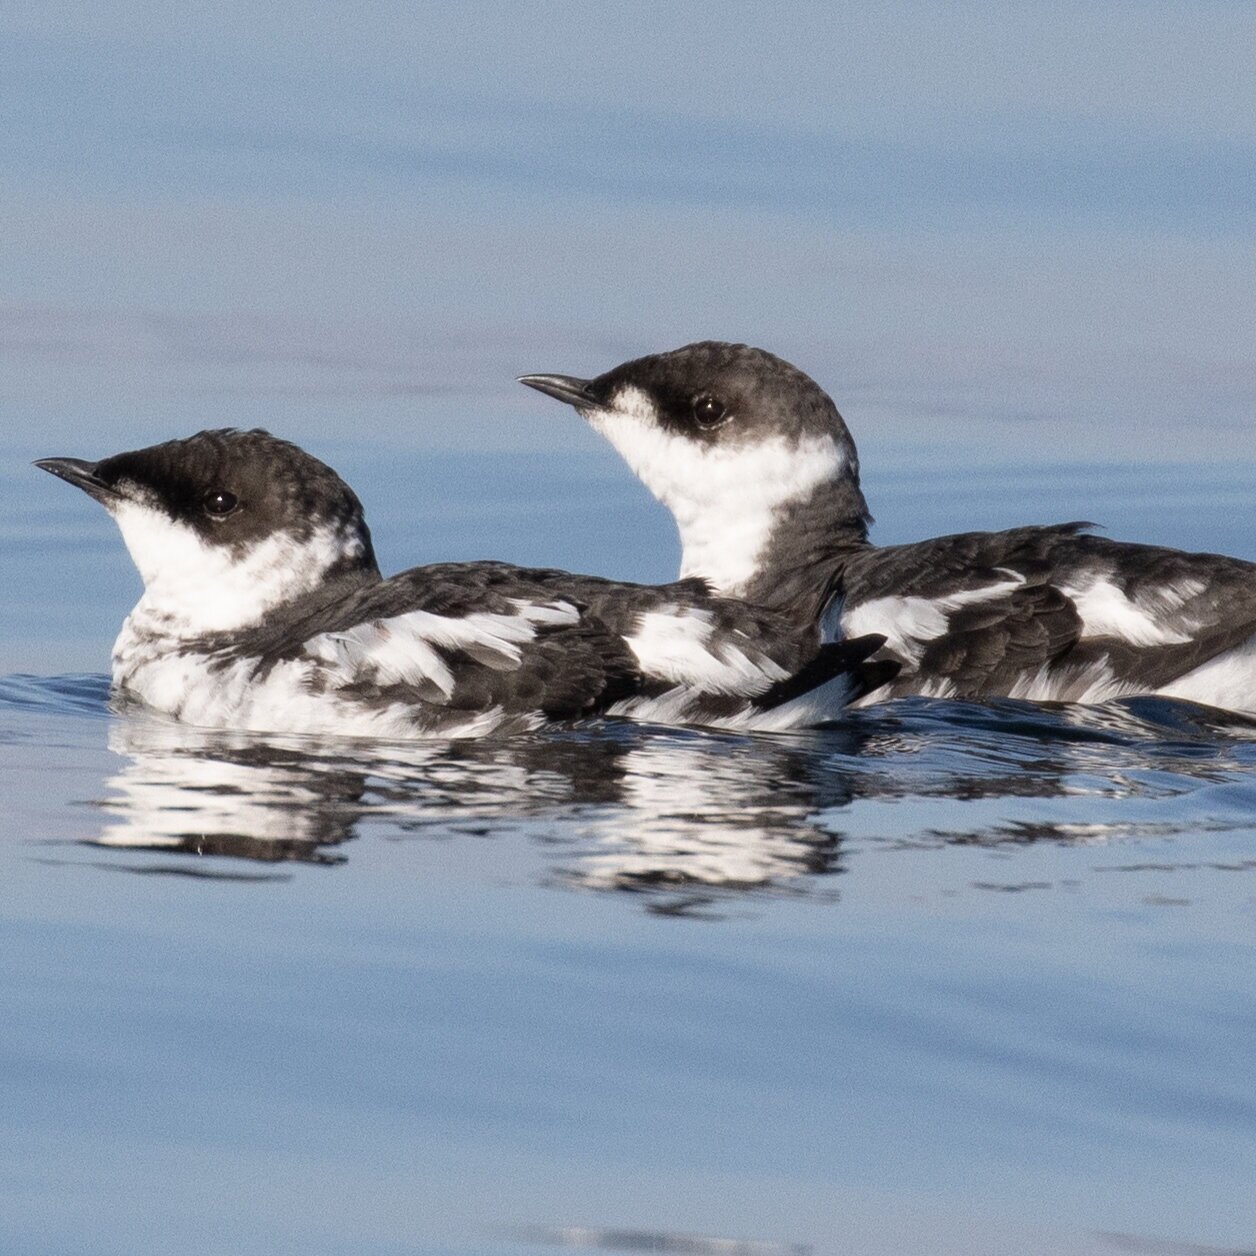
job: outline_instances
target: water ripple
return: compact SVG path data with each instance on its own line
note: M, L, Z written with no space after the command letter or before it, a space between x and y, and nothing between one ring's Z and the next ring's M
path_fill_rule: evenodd
M856 712L840 726L791 735L757 736L608 722L497 740L397 743L255 735L195 729L139 710L114 710L106 740L117 761L99 794L83 799L100 822L82 841L97 849L333 866L368 826L394 841L516 836L543 849L543 880L555 885L643 894L651 910L694 914L731 895L803 895L831 901L852 853L872 849L1021 848L1043 843L1088 845L1246 832L1256 811L1256 723L1174 701L1144 698L1099 707L1039 706L1009 701L984 704L906 699ZM111 711L105 676L0 679L6 731L32 738L32 716L101 717ZM1023 877L972 879L973 889L1026 889L1049 883ZM1250 865L1240 855L1218 861L1242 870ZM1134 858L1124 863L1145 870L1149 861ZM112 866L149 872L132 861Z
M49 715L106 715L108 710L110 683L108 675L94 674L71 674L48 677L21 674L0 676L0 707Z

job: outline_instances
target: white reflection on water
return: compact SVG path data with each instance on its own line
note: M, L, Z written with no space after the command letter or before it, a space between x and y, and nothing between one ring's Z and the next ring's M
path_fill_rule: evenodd
M906 701L862 713L847 726L791 737L749 737L613 723L482 742L404 744L259 736L200 730L137 711L126 711L108 728L109 747L122 761L96 804L108 818L90 844L168 854L333 864L348 857L343 848L369 822L391 840L522 837L541 849L540 880L572 888L641 892L652 911L693 912L721 894L804 894L832 900L851 838L895 849L949 846L1017 847L1045 841L1074 845L1172 836L1186 829L1221 831L1248 824L1244 794L1254 748L1247 726L1222 724L1202 709L1160 702L1090 709ZM925 811L890 805L915 798L933 800Z
M656 1243L812 1241L818 1251L1091 1252L1092 1245L1039 1242L1046 1198L1062 1223L1238 1244L1249 1216L1252 852L1254 742L1207 711L1151 702L1091 712L1004 705L897 702L815 735L754 738L613 724L449 747L209 735L134 711L107 715L104 679L0 680L10 801L6 1003L12 1090L6 1144L52 1182L68 1162L84 1186L82 1224L131 1235L140 1217L159 1216L163 1250L187 1250L191 1235L228 1217L232 1250L280 1250L279 1228L325 1224L314 1199L291 1206L293 1183L339 1179L335 1247L300 1232L304 1251L364 1252L358 1231L377 1225L376 1251L420 1250L415 1217L445 1217L446 1250L485 1251L480 1235L531 1222L562 1234ZM964 1202L963 1225L911 1221L926 1189ZM971 1223L1017 1209L1017 1241L974 1241ZM247 892L189 877L287 883ZM674 914L721 919L711 928L657 922ZM310 1140L335 1151L309 1172ZM288 1210L250 1190L273 1181ZM98 878L100 868L166 876ZM403 1166L379 1186L380 1165Z
M95 841L103 846L273 861L340 861L336 847L355 837L363 818L385 818L395 834L417 836L525 831L560 849L553 878L589 888L663 888L694 884L727 888L784 887L836 869L837 836L807 819L819 809L844 806L852 796L844 767L831 768L812 746L616 726L474 744L396 745L368 742L331 742L207 732L132 711L110 726L109 747L124 759L100 805L109 818ZM829 754L851 754L858 742L836 733L822 743Z
M598 816L588 825L589 847L561 872L567 882L589 888L641 889L689 886L775 890L812 888L811 878L839 871L839 834L812 819L819 810L845 807L854 795L849 773L826 770L822 759L810 748L716 740L678 746L643 740L621 759L618 807ZM855 739L843 737L826 748L832 753L852 753Z
M270 861L294 859L325 861L334 857L324 850L352 837L366 778L350 770L336 771L281 746L227 734L219 739L183 725L138 715L110 726L108 747L125 758L122 768L105 782L110 795L101 805L110 818L97 839L100 845L235 856Z

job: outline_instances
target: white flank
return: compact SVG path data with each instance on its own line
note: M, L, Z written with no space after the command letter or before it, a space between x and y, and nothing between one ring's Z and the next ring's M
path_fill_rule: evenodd
M1090 664L1043 664L1034 671L1021 674L1009 689L1007 696L1022 700L1095 704L1147 691L1145 686L1119 679L1112 670L1105 656Z
M1213 659L1158 690L1160 694L1233 710L1256 713L1256 636Z
M311 657L280 662L260 676L254 659L240 659L224 664L207 655L173 651L167 642L127 659L120 668L115 661L114 682L151 707L198 727L314 735L408 739L418 736L460 737L485 735L504 726L533 729L544 721L537 713L508 714L500 708L460 714L452 720L441 706L407 702L376 705L336 692L336 686L364 677ZM331 682L325 689L319 681Z
M333 564L361 553L362 543L356 535L326 526L301 541L285 531L272 534L241 553L226 545L207 544L193 528L171 519L164 511L134 500L123 500L109 507L145 585L145 592L129 617L138 631L159 631L168 636L190 637L247 627L260 621L268 611L316 587Z
M641 614L635 634L624 638L647 673L683 685L688 685L707 693L755 695L788 676L787 672L743 637L723 640L712 650L714 631L710 612L667 605L660 610Z
M759 560L786 503L807 498L817 487L840 477L846 461L832 437L812 437L796 442L779 439L737 447L707 447L660 427L654 405L642 391L631 386L621 389L608 409L581 411L592 426L608 439L651 492L672 512L678 527L683 549L681 576L703 576L721 591L735 596L758 571Z
M843 672L824 683L792 700L765 711L749 709L743 717L730 720L723 726L761 732L779 732L814 726L840 718L850 702L853 688L851 673Z

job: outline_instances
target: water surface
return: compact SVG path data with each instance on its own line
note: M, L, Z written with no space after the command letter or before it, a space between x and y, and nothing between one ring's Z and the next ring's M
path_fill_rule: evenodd
M1240 718L1149 698L1092 709L898 700L816 732L764 737L608 723L499 740L400 745L209 733L110 705L103 661L135 583L111 524L75 493L9 462L3 520L10 601L1 632L8 674L0 684L0 777L4 792L0 1063L0 1217L10 1247L25 1253L532 1253L564 1247L691 1252L1235 1252L1256 1236L1256 1002L1252 996L1256 899L1256 726ZM362 487L385 561L497 553L654 578L675 552L666 525L630 483L585 458L377 461L362 447L339 459ZM1114 531L1252 554L1251 522L1224 504L1246 492L1244 469L1060 470L1045 485L1009 469L974 480L966 510L996 522L1089 514L1099 493ZM946 528L957 503L932 478L906 468L875 490L887 537ZM1187 509L1193 477L1205 484L1216 512ZM457 500L483 507L471 531Z
M27 1256L538 1254L558 1247L699 1254L1113 1252L1192 1256L1256 1250L1252 728L1218 713L1145 700L1090 711L901 701L814 734L760 738L610 724L485 744L398 746L207 735L107 705L107 650L139 586L109 521L79 494L29 469L36 456L96 457L215 425L266 426L335 464L363 496L383 566L485 556L653 581L675 573L676 541L662 513L575 414L512 383L524 371L595 375L628 358L710 336L762 344L820 379L852 426L880 541L1037 521L1096 519L1115 536L1254 557L1251 330L1256 323L1254 6L1109 4L455 5L44 0L0 7L0 816L0 1248Z

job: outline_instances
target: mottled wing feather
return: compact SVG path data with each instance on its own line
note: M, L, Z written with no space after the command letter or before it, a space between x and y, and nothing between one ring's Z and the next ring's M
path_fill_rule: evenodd
M861 602L885 596L913 596L939 598L999 583L1011 571L1027 583L1043 583L1051 577L1061 551L1095 525L1081 521L1052 526L1026 527L1004 531L954 534L898 546L869 548L855 556L844 568L847 597L853 595Z
M306 642L305 651L329 671L328 682L353 691L358 698L437 705L456 711L480 711L498 708L513 712L538 712L549 718L576 718L603 708L643 684L639 668L621 638L580 615L571 604L559 601L533 604L517 599L508 600L503 613L470 612L442 614L418 610L317 635Z
M1224 654L1256 639L1256 616L1231 622L1216 623L1188 642L1162 646L1131 646L1125 643L1100 640L1085 643L1079 649L1103 655L1116 676L1137 677L1139 691L1160 690ZM1256 677L1253 677L1250 697L1256 706Z
M1057 696L1076 696L1088 690L1079 678L1104 676L1112 691L1157 689L1251 638L1256 620L1256 565L1230 558L1121 543L1085 533L1090 524L1076 524L957 535L921 543L866 551L846 569L844 622L854 630L885 630L892 640L887 654L908 664L892 692L934 692L966 697L1024 692L1037 696L1052 689L1046 678L1058 674ZM901 640L895 650L894 622L876 623L869 605L881 608L889 620L894 606L915 609L896 618ZM1018 587L1000 591L1000 581L1018 580Z
M358 587L328 591L225 643L224 656L260 658L260 672L282 661L305 660L311 664L310 686L335 691L365 703L414 705L430 726L440 726L441 712L530 711L551 718L575 718L604 711L630 698L652 699L667 693L678 695L679 709L698 695L738 709L753 709L756 698L801 669L816 653L819 635L813 627L800 628L778 613L712 596L702 581L686 580L667 586L641 586L499 563L438 564ZM861 691L885 678L885 670L871 669L852 679L852 689Z

